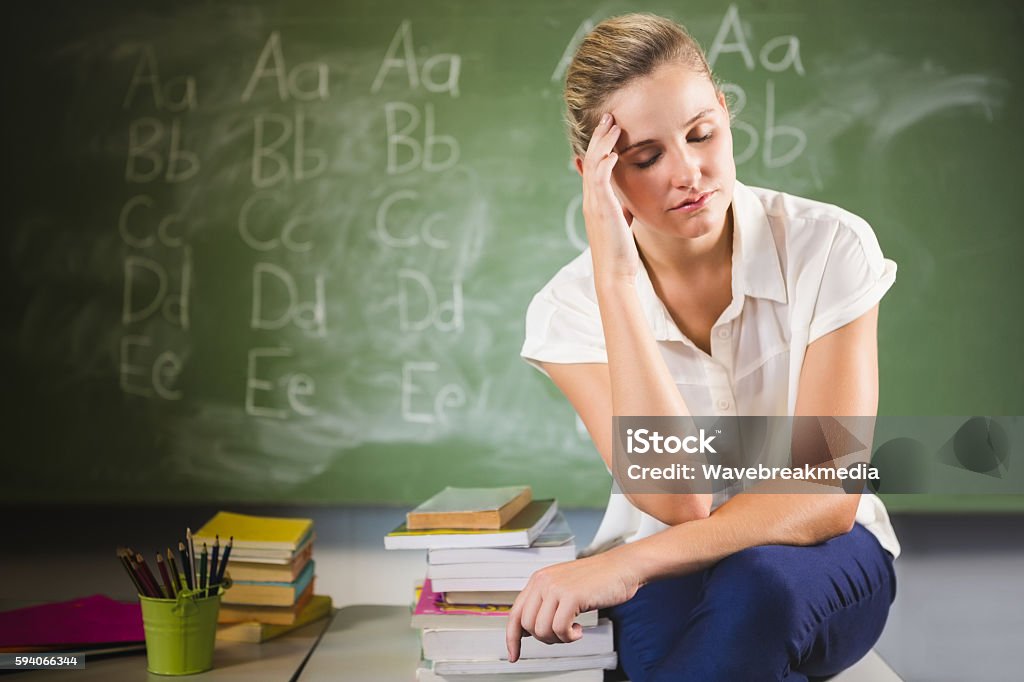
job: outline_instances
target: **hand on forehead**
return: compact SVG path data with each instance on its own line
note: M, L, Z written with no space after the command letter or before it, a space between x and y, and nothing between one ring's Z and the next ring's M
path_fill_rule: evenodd
M726 114L716 89L707 75L696 72L679 63L660 67L648 76L635 80L613 94L607 102L607 108L622 131L616 146L616 151L621 154L646 142L656 141L697 124L702 119Z

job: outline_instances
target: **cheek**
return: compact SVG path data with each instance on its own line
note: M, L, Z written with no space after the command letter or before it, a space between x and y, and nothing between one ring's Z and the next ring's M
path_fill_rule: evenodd
M616 193L624 207L634 214L642 214L656 192L658 173L654 168L641 172L634 172L630 170L616 177Z
M719 170L726 171L730 168L734 168L733 145L731 130L726 129L726 131L719 135L717 141L718 143L714 150L714 164Z

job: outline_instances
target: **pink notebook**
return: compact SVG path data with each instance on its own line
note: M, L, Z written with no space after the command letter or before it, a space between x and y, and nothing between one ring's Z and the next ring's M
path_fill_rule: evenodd
M508 616L511 606L481 605L465 605L453 606L444 602L444 595L433 590L430 579L426 578L422 587L414 611L414 615L443 615Z
M139 642L145 640L140 605L136 602L128 603L117 601L103 595L95 595L73 600L0 612L0 648L84 644Z

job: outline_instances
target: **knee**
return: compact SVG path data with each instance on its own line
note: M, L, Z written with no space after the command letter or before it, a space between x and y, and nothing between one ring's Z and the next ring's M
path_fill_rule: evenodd
M769 545L749 548L724 559L715 567L707 585L708 597L717 602L725 602L718 608L744 614L745 621L766 632L781 635L790 634L797 627L803 601L800 581L786 557L793 548Z
M801 656L803 634L807 625L802 611L799 578L787 570L787 555L783 548L763 546L742 551L723 560L708 575L702 598L694 614L693 626L699 629L702 646L683 647L688 656L671 656L655 668L647 679L651 682L690 680L705 682L721 682L750 679L764 680L801 679L792 669Z

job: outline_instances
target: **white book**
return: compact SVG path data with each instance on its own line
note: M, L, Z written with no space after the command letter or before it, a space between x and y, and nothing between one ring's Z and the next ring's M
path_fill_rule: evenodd
M508 619L507 611L503 612L486 612L474 613L457 611L452 613L434 614L413 614L410 620L411 627L416 628L455 629L479 629L492 628L499 629L504 632ZM573 621L585 627L597 625L598 621L598 611L592 610L578 615Z
M424 629L422 633L422 645L423 657L435 662L446 661L494 660L507 659L507 648L504 631L493 629L456 630L440 629ZM606 618L600 620L597 626L583 628L583 636L575 642L548 645L532 637L523 637L521 647L521 658L526 659L550 659L564 657L575 657L605 654L614 651L614 647L611 622Z
M421 661L421 666L417 669L416 678L417 682L602 682L604 674L602 669L577 670L573 671L546 673L542 672L530 673L498 673L474 675L470 677L463 675L443 675L431 670L429 661Z
M512 562L489 562L428 565L427 572L427 577L433 580L448 578L528 578L536 571L559 562L542 560L529 562L524 561Z
M512 674L518 673L543 672L551 673L562 671L601 669L614 669L617 664L617 653L609 653L581 656L568 656L556 658L522 658L513 664L505 660L434 661L432 671L439 675L477 675L487 673Z
M567 521L561 512L557 512L551 521L528 548L487 548L483 547L443 548L429 549L427 561L431 564L446 564L476 562L508 562L549 560L554 563L576 559L576 547L573 536Z
M529 576L524 577L481 577L459 578L430 578L436 592L478 591L504 591L519 592L525 588L529 580Z
M292 562L297 556L306 551L316 538L315 533L310 533L295 550L271 549L239 548L234 545L228 561L247 562L281 565L286 565ZM202 546L196 544L197 550Z
M451 529L424 531L409 531L404 522L384 537L385 548L390 550L403 549L422 549L472 547L529 547L554 517L558 510L556 500L533 500L527 507L509 522L508 526L496 531L457 530Z

